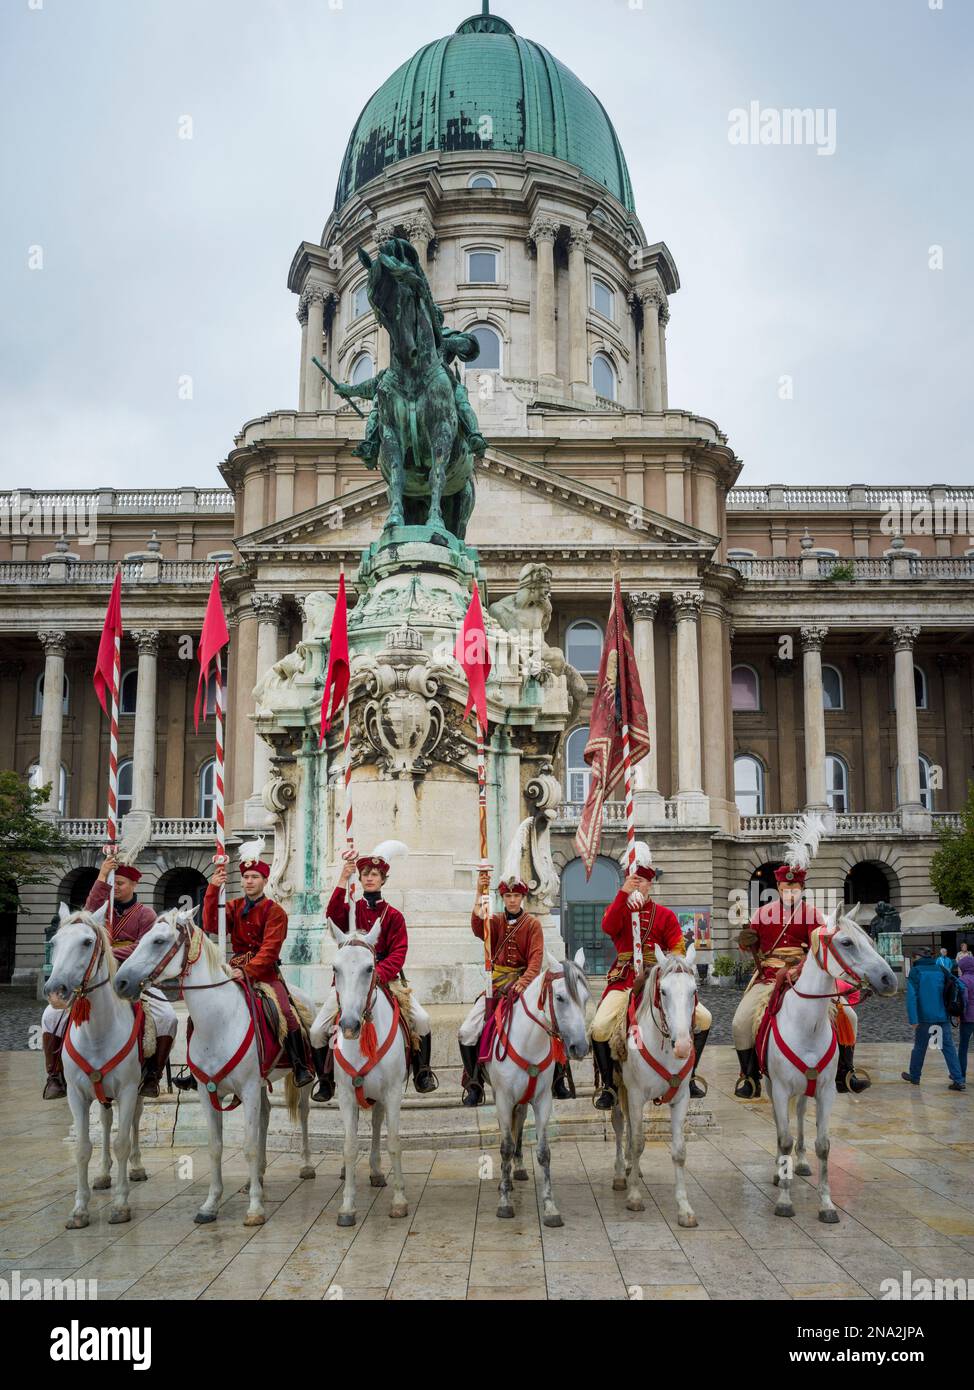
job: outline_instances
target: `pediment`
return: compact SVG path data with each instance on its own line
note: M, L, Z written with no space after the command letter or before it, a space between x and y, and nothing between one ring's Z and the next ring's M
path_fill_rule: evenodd
M492 447L476 469L477 502L467 535L469 545L489 550L493 545L523 546L535 555L549 548L580 547L611 550L644 547L710 556L717 539L693 527L617 497L590 484L525 461ZM384 524L387 508L385 484L380 479L238 539L237 546L242 556L255 559L286 556L303 550L364 547L377 538Z

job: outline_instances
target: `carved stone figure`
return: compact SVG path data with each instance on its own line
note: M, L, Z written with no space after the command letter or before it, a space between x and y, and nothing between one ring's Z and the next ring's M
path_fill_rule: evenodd
M489 605L489 613L512 637L512 644L519 660L522 677L533 677L544 685L552 679L564 676L571 704L569 722L573 722L587 694L587 683L577 670L568 663L561 649L546 645L545 635L552 618L551 594L551 570L544 564L529 562L522 567L516 592Z

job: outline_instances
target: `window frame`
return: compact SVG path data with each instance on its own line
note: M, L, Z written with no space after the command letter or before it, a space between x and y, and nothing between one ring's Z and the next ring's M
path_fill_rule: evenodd
M762 694L760 673L750 663L738 661L732 664L731 671L731 678L732 714L741 713L758 713L762 712L761 698ZM740 669L749 671L754 678L755 686L756 704L751 707L739 707L734 704L733 679L735 671Z
M498 345L498 366L490 367L483 365L479 358L469 363L463 364L465 376L468 372L474 375L478 372L496 372L500 375L503 371L504 355L505 344L503 335L497 327L488 321L480 320L462 330L467 334L479 338L478 330L488 329L496 337Z
M825 759L826 791L826 801L830 811L836 814L849 814L851 810L851 791L850 787L851 779L849 764L841 754L827 752ZM832 786L829 775L830 763L841 768L843 775L843 783L841 788L837 789ZM834 803L835 795L841 795L845 803L841 808L837 808Z
M376 360L370 349L362 348L354 353L350 362L348 380L350 385L359 385L363 381L371 379L376 373ZM371 365L369 373L356 381L355 376L356 365L364 359L368 359Z
M362 279L349 291L350 313L350 322L354 322L371 312L371 307L367 298L367 280ZM356 310L356 303L358 298L361 293L366 293L365 308L360 310Z
M846 709L844 697L845 695L843 674L840 668L831 663L824 663L822 667L823 710L827 713L832 712L842 712ZM838 681L839 704L827 704L825 699L826 695L825 676L826 671L834 672Z
M214 756L205 760L199 769L197 778L198 788L197 804L200 819L214 820L216 804L215 775L216 761ZM211 789L208 793L205 789L205 782L208 775L211 783ZM210 805L210 810L205 809L208 801Z
M138 675L138 666L128 667L122 674L119 686L119 701L118 712L120 717L135 717L138 699L137 691ZM125 708L126 685L131 680L135 687L135 693L131 708Z
M57 796L57 816L64 819L67 815L68 773L63 761L59 766L59 784ZM29 787L39 786L40 763L39 759L32 762L27 769L26 779ZM39 775L36 785L34 779L35 773ZM46 810L50 810L50 803L48 803Z
M617 297L615 289L605 276L594 272L591 278L591 309L607 322L613 324L617 323L616 310L616 301ZM596 300L596 287L602 287L608 295L610 309L608 313L598 307Z
M568 624L565 634L565 659L583 676L597 676L601 659L601 655L605 640L605 630L597 620L592 618L574 618ZM570 649L573 629L581 626L592 627L599 633L599 660L593 668L587 669L577 665L571 658Z
M614 403L618 403L620 388L620 375L612 356L604 349L600 349L593 355L592 362L591 385L597 397ZM596 381L596 364L601 361L606 364L611 374L613 387L611 394L599 390Z
M498 185L495 176L486 170L479 170L471 174L467 181L466 187L471 190L476 191L485 191L488 189L496 189ZM476 181L482 179L488 180L486 186L479 186Z
M766 769L764 763L755 753L742 752L734 755L733 763L734 771L734 800L740 815L745 816L766 814ZM757 772L755 788L738 789L737 770L739 764L753 765ZM738 799L739 795L756 797L756 810L746 810L742 807Z
M564 788L566 800L573 804L583 804L586 800L591 782L592 770L582 759L580 766L574 765L570 760L572 746L582 736L581 741L583 753L590 734L590 725L577 725L567 734L565 742L564 765ZM576 776L581 779L580 796L573 795L573 780Z
M35 680L34 693L33 718L41 717L43 710L43 687L45 671L42 667ZM67 715L69 711L70 684L67 672L65 671L63 677L62 715Z
M134 760L131 756L119 761L117 769L117 813L119 820L132 810L134 797ZM123 792L122 781L124 772L128 774L130 779L130 788L129 792ZM129 803L123 807L123 801Z
M464 247L464 283L471 285L488 285L497 286L502 283L501 270L501 252L498 247L487 245L476 245ZM478 255L493 257L494 278L489 280L475 279L472 272L471 258Z

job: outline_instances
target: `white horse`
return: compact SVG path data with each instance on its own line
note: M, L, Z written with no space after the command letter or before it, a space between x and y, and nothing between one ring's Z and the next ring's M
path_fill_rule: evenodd
M73 1211L65 1226L69 1229L88 1227L90 1192L88 1170L92 1149L89 1126L91 1103L99 1099L102 1125L101 1168L92 1185L99 1190L110 1188L112 1101L119 1109L115 1145L117 1169L116 1191L109 1218L111 1224L130 1221L129 1182L147 1180L139 1149L139 1131L143 1102L138 1093L142 1074L134 1009L121 1001L109 986L117 968L105 922L107 904L92 914L84 910L72 912L62 902L59 906L60 926L53 938L52 969L44 991L51 1005L70 1008L72 997L91 1011L85 1022L68 1022L62 1054L69 1104L76 1129L77 1189Z
M501 1138L501 1165L500 1198L496 1213L498 1218L514 1218L512 1177L525 1182L528 1176L522 1162L523 1130L529 1103L534 1111L537 1157L543 1172L543 1223L549 1227L561 1227L564 1223L553 1198L547 1129L552 1107L552 1085L556 1047L562 1046L568 1058L579 1061L590 1051L584 1011L590 995L584 971L584 955L581 949L574 959L561 964L548 954L546 971L534 979L514 1001L507 1025L498 1028L487 1069L494 1097Z
M837 981L844 980L854 984L869 983L877 994L888 995L896 992L896 977L888 964L876 950L866 932L855 921L858 905L842 917L838 906L824 925L812 931L810 948L794 987L787 991L768 1037L766 1068L776 1124L778 1155L774 1184L780 1188L775 1210L777 1216L794 1216L791 1194L793 1176L811 1176L805 1150L804 1123L808 1097L813 1095L816 1103L815 1151L820 1163L819 1184L819 1221L836 1224L840 1217L831 1199L828 1176L829 1120L836 1094L837 1044L829 1006L837 996ZM796 1097L797 1136L794 1147L790 1131L790 1102Z
M219 1097L237 1097L243 1103L245 1126L244 1154L249 1168L249 1203L244 1226L264 1225L263 1183L270 1104L267 1082L261 1078L257 1047L248 1006L240 987L224 988L234 982L215 942L195 924L195 912L174 908L161 915L115 974L114 989L124 998L136 998L148 984L179 978L194 1031L186 1056L206 1083L199 1087L200 1102L209 1123L210 1184L207 1197L194 1218L197 1225L215 1221L222 1196L223 1112L232 1106L219 1107ZM301 1179L313 1179L317 1174L311 1162L308 1125L310 1087L296 1088L290 1067L276 1067L269 1079L284 1077L288 1110L292 1119L300 1117L302 1137ZM295 998L306 1004L304 996L292 989Z
M649 972L628 1037L626 1057L622 1064L622 1090L612 1113L616 1150L613 1191L627 1190L626 1209L643 1212L645 1205L639 1187L641 1158L645 1148L644 1111L647 1102L670 1105L671 1155L673 1161L679 1226L693 1228L698 1224L687 1194L685 1168L686 1158L685 1121L689 1104L694 1058L692 1037L697 991L694 948L691 944L686 956L666 954L656 945L656 963Z
M339 1010L334 1039L336 1093L344 1126L344 1194L337 1221L339 1228L355 1225L355 1170L358 1151L358 1123L360 1110L371 1110L370 1186L387 1186L380 1162L381 1128L385 1120L393 1177L391 1218L402 1218L408 1214L401 1161L400 1112L408 1071L405 1047L396 1008L377 981L375 949L381 929L380 921L368 932L343 932L332 923L328 923L338 948L334 965ZM331 1019L327 1003L319 1012L310 1032L313 1047L326 1046ZM370 1055L363 1051L363 1026L374 1030L375 1048Z

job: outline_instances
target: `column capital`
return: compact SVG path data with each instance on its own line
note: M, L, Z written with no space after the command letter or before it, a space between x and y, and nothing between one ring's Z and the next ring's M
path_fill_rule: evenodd
M664 297L664 301L659 305L658 312L658 320L660 325L665 327L670 318L670 311L667 302Z
M593 232L586 226L572 223L569 227L568 237L569 245L572 250L580 250L585 253L593 241Z
M645 312L646 306L652 306L661 317L664 309L668 318L667 298L661 285L657 283L637 287L633 290L632 296L633 300L641 305Z
M407 215L402 219L400 224L410 238L419 237L429 241L434 238L434 230L431 220L424 211L418 211Z
M296 318L300 325L304 326L308 320L308 304L303 299L299 301L299 306L296 313Z
M528 234L528 240L535 243L542 242L554 242L560 230L560 223L555 217L540 213L531 223Z
M396 230L399 223L389 220L380 221L375 224L374 233L377 245L394 238L396 234Z
M645 619L651 621L656 618L659 607L661 597L659 593L645 590L629 591L626 597L626 603L634 619Z
M283 595L272 593L256 593L251 595L251 603L255 614L259 623L280 623L283 612Z
M895 626L891 632L890 640L896 652L905 651L912 651L921 631L920 627L906 624Z
M138 649L140 655L154 656L158 655L160 640L160 631L152 629L139 629L131 632L130 634Z
M829 630L828 626L803 626L800 630L801 645L803 652L816 651L820 652L828 635Z
M46 629L38 632L38 638L42 645L46 655L64 655L67 647L67 634L64 630Z
M694 590L686 590L673 593L671 598L677 623L686 620L697 621L703 601L702 591Z
M332 292L328 287L321 283L313 281L309 281L302 290L299 299L299 315L303 309L306 315L312 303L321 303L323 307L325 303L331 296Z

